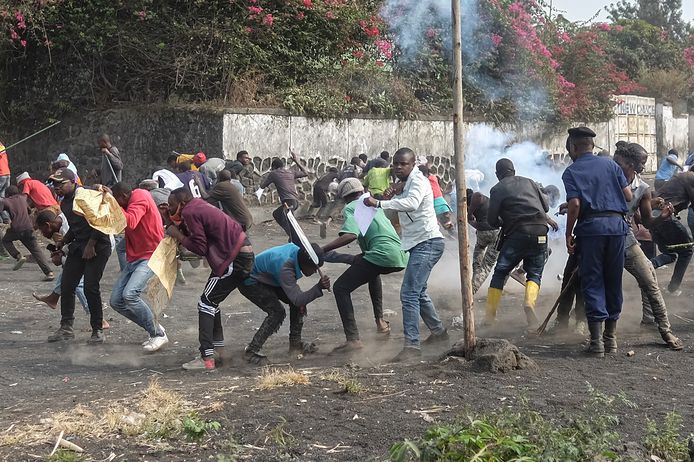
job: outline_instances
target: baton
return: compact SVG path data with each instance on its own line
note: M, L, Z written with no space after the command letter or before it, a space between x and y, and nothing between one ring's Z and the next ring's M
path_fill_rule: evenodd
M7 150L16 146L43 132L61 123L61 121L57 121L51 125L44 128L34 133L15 143L2 149L0 149L0 154L7 151Z
M540 336L544 333L547 326L550 320L557 308L563 296L567 293L569 289L573 287L577 272L577 269L574 269L567 283L555 302L552 308L541 325L537 330L537 335Z
M694 248L694 242L689 242L691 243L686 243L671 245L666 246L666 250L671 251L690 249Z

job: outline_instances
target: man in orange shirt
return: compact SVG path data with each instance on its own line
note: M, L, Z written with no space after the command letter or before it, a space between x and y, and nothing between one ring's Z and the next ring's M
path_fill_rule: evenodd
M11 179L10 177L11 171L10 171L7 153L4 145L0 140L0 198L4 198L7 187L10 186ZM3 211L0 215L4 224L9 224L10 219L7 212Z
M57 202L51 190L42 182L31 178L27 172L24 172L16 177L17 185L24 194L28 196L33 206L39 211L43 210L50 207L56 211L60 210Z

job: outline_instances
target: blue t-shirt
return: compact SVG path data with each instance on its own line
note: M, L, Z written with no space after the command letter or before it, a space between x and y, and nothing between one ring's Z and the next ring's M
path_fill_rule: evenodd
M689 166L693 166L694 164L694 152L691 152L685 162L685 165Z
M280 273L283 266L288 260L292 260L295 266L296 280L300 279L303 275L301 271L298 258L299 247L292 243L289 243L284 245L273 247L262 252L255 256L254 266L249 278L244 281L244 285L254 285L256 282L256 277L260 274L267 274L271 276L275 287L280 287ZM264 278L263 282L267 282Z
M577 237L584 236L624 235L628 234L628 226L624 218L618 215L610 216L591 216L591 214L610 212L626 214L628 210L627 202L624 197L623 190L628 184L621 168L611 158L595 156L590 153L581 155L575 162L566 169L562 177L566 192L567 201L578 197L581 203L578 221L574 229L574 233Z
M672 154L668 154L662 161L656 173L655 179L667 181L671 179L677 171L678 167L674 164L669 161L670 160L676 162L678 161L678 157Z

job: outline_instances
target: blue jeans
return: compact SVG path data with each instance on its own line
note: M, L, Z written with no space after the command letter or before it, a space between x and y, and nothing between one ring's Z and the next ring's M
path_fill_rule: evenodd
M114 238L115 244L115 248L118 259L119 265L119 269L122 271L128 264L127 260L126 251L126 241L124 236L115 236Z
M83 308L88 315L90 313L87 300L84 291L84 277L79 282L78 286L75 290L75 294ZM62 271L61 271L56 279L53 291L56 295L61 295L61 291Z
M151 338L158 334L151 309L144 301L141 296L143 291L154 274L147 264L149 260L138 260L133 262L128 262L121 271L119 277L114 286L110 300L110 304L113 309L138 325L148 332Z
M420 316L432 333L436 335L443 333L445 329L438 315L434 305L427 293L427 282L432 269L442 256L445 246L443 238L434 238L421 243L409 250L409 260L405 272L400 292L403 314L403 326L405 341L405 347L419 348L420 344L419 335L419 320Z
M540 286L543 272L547 257L547 237L517 233L513 233L505 239L501 248L490 284L490 288L502 289L511 271L522 261L523 263L523 268L526 273L526 280L534 282ZM544 242L540 243L543 237Z
M691 236L694 240L694 206L693 206L688 209L687 221L689 229L690 227Z

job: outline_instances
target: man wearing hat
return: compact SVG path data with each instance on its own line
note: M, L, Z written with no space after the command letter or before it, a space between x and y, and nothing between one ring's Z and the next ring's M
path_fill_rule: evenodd
M47 208L51 208L58 213L58 203L50 189L42 182L31 178L27 172L23 172L22 174L18 175L16 179L17 185L24 194L28 197L35 208L39 211Z
M260 352L267 339L278 331L286 316L285 309L281 302L287 303L290 308L289 349L291 353L308 354L315 353L318 349L314 343L302 341L302 329L307 305L323 295L323 291L331 289L329 277L323 275L317 283L305 292L298 284L298 280L304 275L309 276L315 274L324 262L322 249L316 244L311 245L319 260L318 265L314 263L305 250L292 243L284 245L270 248L257 255L250 275L239 288L240 292L250 301L268 314L245 350L245 359L250 363L258 365L267 363L267 357Z
M625 217L628 211L627 203L632 200L632 191L621 168L611 159L593 155L595 133L587 127L579 127L568 130L567 149L573 162L565 171L562 177L567 195L568 207L566 242L568 252L578 254L579 272L590 334L590 345L586 351L590 356L603 357L605 352L616 353L616 328L623 304L622 277L625 259L625 243L628 227Z
M360 227L355 218L355 208L364 205L357 202L363 191L363 186L357 178L348 178L339 183L337 195L347 204L343 210L344 223L339 233L339 237L323 247L325 253L345 246L357 239L361 252L360 256L345 255L350 266L336 281L333 288L338 310L341 317L346 338L346 343L336 348L337 351L357 350L363 347L360 339L351 298L351 293L359 287L368 283L378 333L387 334L391 331L388 322L383 319L381 275L401 271L407 266L407 256L401 249L401 240L382 209L377 209L372 221L365 233L361 232Z
M87 343L94 344L104 343L102 301L100 291L100 281L111 253L111 241L109 236L91 227L85 218L72 210L77 187L75 174L67 168L61 168L49 177L56 194L63 197L60 208L69 225L69 229L58 246L65 249L66 258L64 263L61 284L61 324L59 329L48 338L48 342L55 342L69 340L74 338L73 328L75 304L75 291L84 276L84 291L90 310L90 322L93 332Z
M542 275L547 257L547 214L549 207L547 198L541 191L537 183L530 179L516 175L514 164L508 158L503 158L496 162L496 175L499 181L490 191L487 220L489 225L494 228L501 227L502 241L498 258L489 287L486 310L486 324L495 323L497 310L500 303L504 284L512 270L522 261L526 276L524 307L528 329L536 328L538 321L534 310L539 293Z

